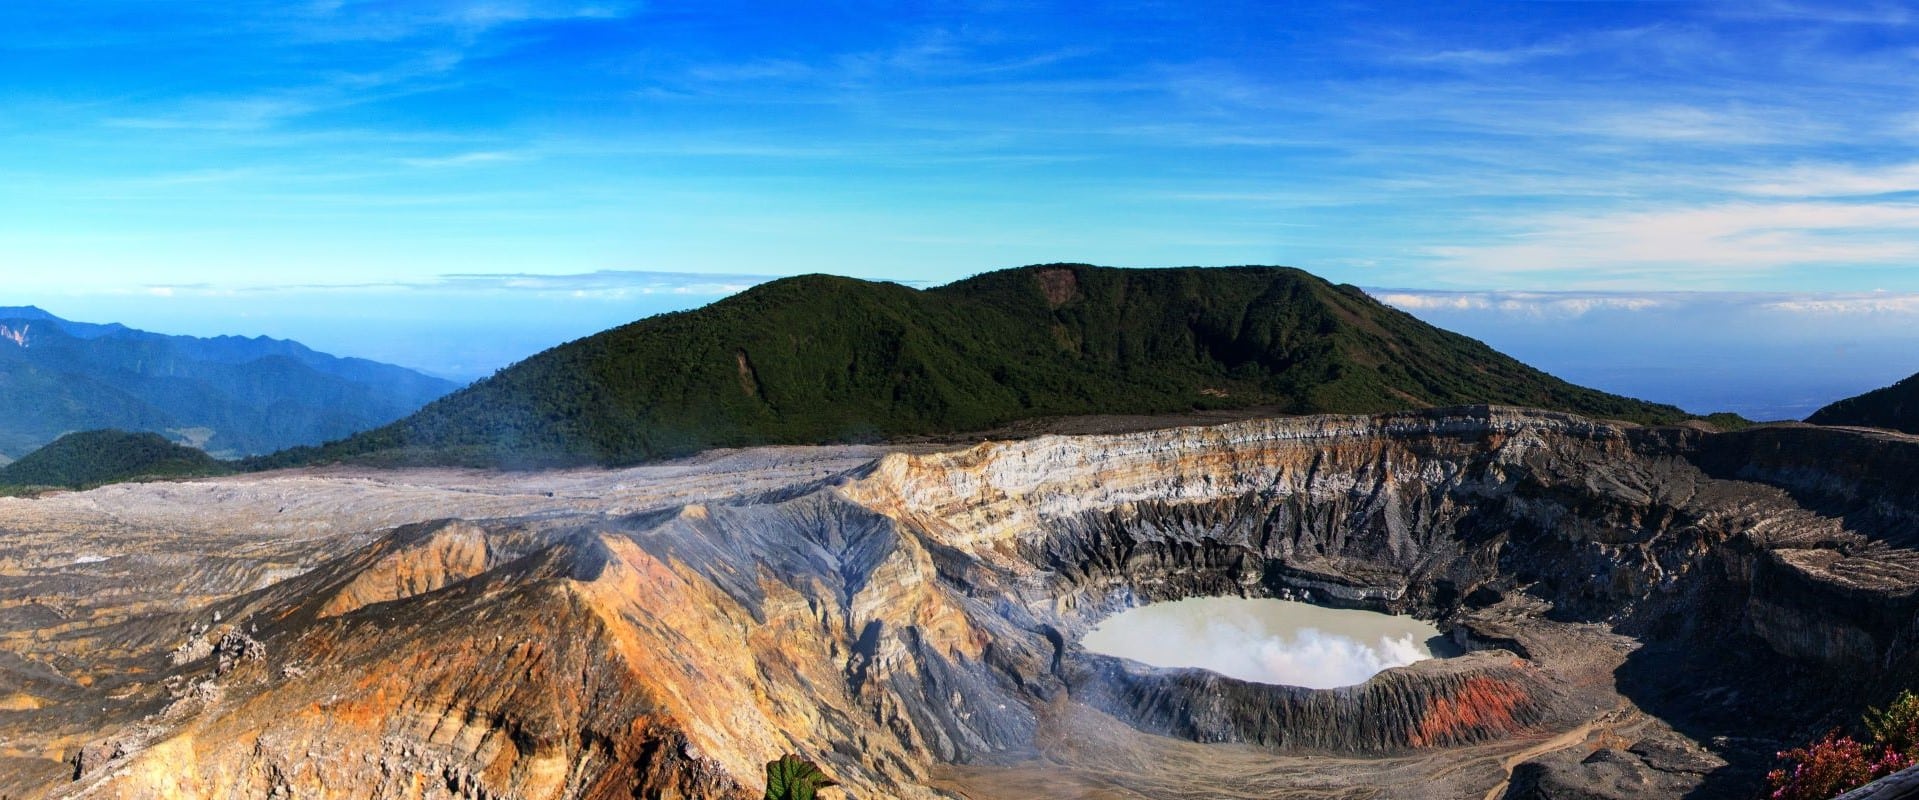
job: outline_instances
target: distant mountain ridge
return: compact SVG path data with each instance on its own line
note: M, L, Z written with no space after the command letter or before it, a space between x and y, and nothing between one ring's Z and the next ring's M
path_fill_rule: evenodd
M1806 421L1813 424L1843 426L1876 427L1919 435L1919 373L1889 386L1837 401L1815 412Z
M0 457L17 458L69 432L106 428L154 432L226 457L251 455L333 439L393 421L458 387L454 383L403 368L362 359L334 357L286 340L232 336L205 338L150 333L122 325L69 321L33 306L0 307Z
M325 446L280 454L264 462L283 465L342 459L513 466L564 463L629 464L717 447L880 439L971 431L1038 417L1260 408L1280 413L1362 413L1480 403L1536 407L1639 422L1670 422L1689 418L1682 410L1575 386L1520 363L1475 340L1430 326L1349 286L1336 286L1300 270L1280 267L1121 269L1059 263L998 271L928 290L824 275L801 276L767 283L697 310L655 316L548 350L432 404L402 421Z
M121 331L130 331L134 330L118 323L100 324L71 321L60 318L35 306L25 306L11 307L0 306L0 319L9 320L21 326L22 331L35 322L55 325L70 335L85 339L90 339ZM25 345L22 341L15 339L14 344Z

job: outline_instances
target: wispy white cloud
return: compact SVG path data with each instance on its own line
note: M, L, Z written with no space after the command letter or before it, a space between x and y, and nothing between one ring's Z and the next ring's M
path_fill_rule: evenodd
M1668 67L1717 59L1727 50L1710 29L1673 20L1620 27L1602 26L1564 32L1556 31L1530 39L1461 47L1457 39L1445 38L1424 39L1402 32L1395 36L1376 35L1352 43L1359 52L1384 63L1490 72L1510 67L1534 68L1541 62L1594 55L1629 58L1636 63Z
M1805 294L1789 296L1763 302L1759 307L1765 310L1808 315L1840 316L1861 315L1919 315L1919 293L1872 292L1868 293Z
M1869 166L1848 164L1806 164L1770 171L1766 174L1733 186L1734 190L1754 195L1808 198L1862 196L1914 192L1919 192L1919 161L1883 166Z
M1440 50L1431 52L1398 54L1397 58L1408 63L1463 66L1474 67L1515 65L1568 54L1576 51L1574 46L1565 42L1539 43L1507 48L1467 48Z
M425 168L440 168L469 166L516 161L524 158L521 154L499 151L472 151L443 156L411 158L401 159L401 162L409 166Z
M1457 291L1413 289L1370 289L1369 293L1382 302L1413 313L1428 312L1494 314L1543 320L1574 319L1601 312L1624 314L1698 315L1723 321L1730 313L1771 314L1799 317L1919 316L1919 292L1872 291L1868 292L1637 291Z
M1625 311L1642 311L1672 307L1682 296L1638 293L1545 292L1459 292L1404 290L1379 290L1373 294L1379 301L1410 311L1493 311L1534 316L1579 317L1596 310Z
M283 121L310 113L317 107L314 103L302 98L282 95L268 96L204 99L183 101L162 109L157 113L107 117L102 122L106 127L146 130L258 131L272 127Z
M109 128L155 131L202 131L239 135L283 132L298 123L324 114L442 90L460 84L460 73L474 55L498 49L489 42L490 35L526 23L578 20L618 20L639 12L637 4L621 2L568 2L564 0L439 0L396 4L366 0L324 0L304 6L253 15L235 13L223 30L195 30L194 35L245 37L288 52L324 53L326 68L275 69L270 56L245 73L227 77L234 85L190 96L118 98L97 123ZM419 48L401 45L421 41Z
M171 296L176 294L227 295L235 293L392 292L398 291L449 293L524 294L580 298L609 299L655 295L726 296L778 278L770 275L724 274L636 270L601 270L587 273L551 274L524 272L494 273L451 273L425 280L341 283L152 284L142 288L149 293Z
M1813 127L1800 120L1781 120L1778 111L1763 113L1742 109L1708 109L1695 106L1662 104L1627 108L1602 112L1573 121L1573 129L1593 134L1622 139L1730 144L1755 144L1780 141L1787 138L1800 139Z
M649 18L640 4L593 0L335 0L176 13L154 54L206 61L184 98L174 82L117 86L57 112L84 135L8 118L0 128L13 152L59 152L67 176L23 158L0 166L0 182L56 186L23 228L107 216L157 230L200 230L169 262L257 260L233 246L267 239L416 277L451 268L589 270L625 247L639 259L723 270L756 263L735 240L792 256L806 268L881 269L907 262L940 274L1054 257L1126 263L1282 261L1338 273L1335 278L1463 286L1734 285L1753 277L1811 286L1815 267L1891 270L1919 253L1919 226L1891 195L1919 188L1919 163L1882 167L1911 141L1911 49L1898 31L1868 42L1850 25L1902 23L1893 4L1638 4L1602 13L1553 3L1510 8L1513 25L1471 25L1484 8L1452 7L1389 23L1345 11L1247 3L1193 11L1167 6L1074 16L1001 5L959 25L943 12L871 15L851 9L679 10ZM1287 48L1248 42L1251 29L1292 31ZM254 232L225 238L188 215ZM893 246L853 250L876 230ZM67 99L66 87L48 83L37 93ZM413 247L447 256L426 266Z
M333 0L310 5L306 14L292 17L284 22L287 31L300 38L319 41L396 41L422 36L451 34L472 37L497 29L524 23L620 19L640 12L639 4L627 2L581 2L570 0L428 0L398 4L365 0Z
M372 69L338 70L324 74L326 84L361 91L446 75L466 64L467 54L458 48L443 47L425 51Z
M1734 202L1703 206L1588 214L1556 213L1520 221L1517 232L1484 244L1432 247L1428 252L1456 271L1483 276L1554 275L1577 286L1619 277L1643 278L1658 274L1697 280L1719 274L1762 275L1781 268L1826 264L1901 266L1919 263L1919 205L1798 202L1782 203Z
M364 70L339 70L303 76L299 81L280 86L252 88L223 95L212 94L133 104L137 111L106 116L99 121L103 127L155 131L196 131L255 135L281 132L306 117L403 98L444 88L442 82L462 64L463 56L455 50L436 50L421 54L407 54L376 68Z
M141 189L162 190L191 186L221 184L261 179L276 174L274 171L253 167L230 167L168 172L142 176L130 176L99 184L81 187L78 193L97 197L107 193Z
M782 82L812 79L821 74L821 67L794 59L755 59L757 60L701 64L687 68L683 76L696 82L707 83L762 82Z
M1716 11L1724 17L1748 19L1781 19L1852 25L1897 26L1912 25L1918 20L1909 6L1895 2L1873 2L1869 0L1848 0L1844 2L1800 2L1793 0L1749 0L1751 1L1720 4Z
M1429 121L1441 121L1457 130L1523 137L1531 141L1594 142L1639 145L1658 158L1653 149L1673 144L1745 147L1760 145L1808 145L1835 140L1845 132L1843 127L1785 104L1759 106L1704 96L1682 100L1654 97L1639 98L1540 95L1516 92L1504 96L1459 98L1451 102L1434 97L1430 106L1414 110Z
M466 291L490 291L560 293L576 296L618 297L635 294L730 295L777 278L769 275L715 274L626 270L603 270L587 273L565 274L501 273L447 274L429 283L413 284L407 288L424 289L450 289Z

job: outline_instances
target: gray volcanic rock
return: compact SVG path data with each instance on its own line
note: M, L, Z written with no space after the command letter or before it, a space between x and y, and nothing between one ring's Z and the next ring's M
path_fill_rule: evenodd
M1919 768L1909 768L1844 794L1833 800L1908 800L1919 797Z
M763 762L789 751L817 760L856 797L1679 797L1747 797L1774 751L1915 681L1915 491L1897 470L1919 458L1919 440L1842 430L1767 426L1737 433L1610 424L1562 414L1482 407L1363 417L1303 417L1100 436L1049 436L941 452L774 448L625 471L500 475L448 472L352 472L249 476L0 502L0 690L0 792L23 797L754 797ZM1142 603L1198 595L1286 596L1436 619L1470 653L1390 670L1355 688L1313 690L1246 683L1199 671L1155 669L1086 652L1078 639L1105 615Z
M1553 689L1530 663L1503 651L1490 651L1387 671L1361 685L1322 690L1240 681L1199 669L1164 670L1109 657L1081 655L1089 663L1070 676L1076 697L1156 733L1205 742L1244 742L1282 749L1336 753L1382 753L1499 740L1536 729L1545 720Z

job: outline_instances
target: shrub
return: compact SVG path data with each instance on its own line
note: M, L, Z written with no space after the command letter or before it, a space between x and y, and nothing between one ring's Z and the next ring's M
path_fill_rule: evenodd
M1870 743L1862 743L1835 730L1809 746L1781 752L1777 756L1788 764L1767 775L1771 800L1827 800L1919 762L1919 696L1909 690L1903 692L1884 709L1870 708L1862 720L1870 736Z
M1908 761L1919 761L1919 696L1910 690L1905 690L1885 709L1869 709L1865 722L1874 742L1889 753L1901 755Z
M765 800L814 800L819 789L839 784L825 775L816 764L795 755L788 754L777 760L768 763L766 767L767 785Z
M1878 772L1875 749L1834 731L1827 733L1822 739L1809 746L1778 753L1779 757L1791 763L1791 767L1772 770L1768 775L1768 783L1772 789L1771 800L1827 800L1890 772Z

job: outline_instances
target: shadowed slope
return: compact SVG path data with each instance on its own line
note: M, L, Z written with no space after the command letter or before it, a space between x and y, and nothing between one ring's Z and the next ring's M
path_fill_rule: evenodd
M1815 412L1806 420L1812 424L1875 427L1919 434L1919 375L1915 375L1893 385L1838 401Z

